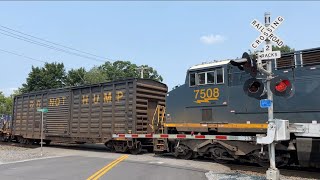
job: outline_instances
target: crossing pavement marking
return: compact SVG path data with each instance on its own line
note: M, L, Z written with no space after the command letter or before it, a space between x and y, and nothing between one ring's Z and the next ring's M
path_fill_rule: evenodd
M119 163L129 157L128 155L125 155L121 156L115 160L108 164L104 167L92 175L88 178L86 179L89 180L97 180L111 169Z

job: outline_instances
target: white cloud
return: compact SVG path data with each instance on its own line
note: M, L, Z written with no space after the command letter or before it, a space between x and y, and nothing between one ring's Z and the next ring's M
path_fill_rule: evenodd
M205 35L200 37L200 41L205 44L215 44L224 42L227 39L223 36L218 34L216 35L211 34L209 35Z
M2 88L4 89L0 89L0 91L4 93L5 96L8 96L12 94L13 92L14 91L19 89L17 88Z

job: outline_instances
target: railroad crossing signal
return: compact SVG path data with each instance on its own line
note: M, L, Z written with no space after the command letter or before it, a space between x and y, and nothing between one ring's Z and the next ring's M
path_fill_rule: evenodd
M253 77L256 77L257 73L257 68L256 59L251 58L249 54L246 52L244 52L241 59L239 59L231 60L230 62L233 66L237 66L239 69L243 71L243 70L247 73L251 73L249 74Z
M274 31L281 25L284 20L284 18L280 16L279 16L267 27L255 19L251 22L251 26L252 26L258 31L261 33L250 46L254 49L258 48L258 46L268 39L272 41L274 43L279 47L283 46L283 42L280 37L275 34ZM267 17L265 18L269 18L271 17ZM268 21L270 22L270 18Z
M254 78L249 78L251 79L246 80L244 84L243 89L245 93L246 94L250 97L252 97L259 100L266 98L265 88L264 84L261 80Z
M270 89L274 95L279 96L285 97L289 97L293 95L293 92L294 88L291 82L287 77L282 76L278 76L271 79L270 88Z

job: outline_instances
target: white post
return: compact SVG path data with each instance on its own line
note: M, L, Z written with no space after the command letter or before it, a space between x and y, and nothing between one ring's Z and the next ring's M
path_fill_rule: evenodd
M270 89L270 81L273 77L272 76L272 62L273 61L269 60L267 62L267 69L268 73L267 78L267 95L268 99L272 102L270 107L268 107L268 121L269 125L273 125L274 127L276 126L274 118L273 103L273 94ZM276 168L275 155L275 142L272 142L272 143L268 145L268 149L270 162L270 168L267 170L266 175L268 180L279 180L280 178L279 170ZM265 27L268 27L270 24L270 13L265 13ZM272 49L272 47L271 43L269 39L266 40L266 45L270 45Z
M41 156L43 156L43 118L44 112L42 111L41 115L42 113L41 117L42 115L41 124L41 144L40 142L41 146Z
M144 74L144 67L141 67L141 77L143 80Z

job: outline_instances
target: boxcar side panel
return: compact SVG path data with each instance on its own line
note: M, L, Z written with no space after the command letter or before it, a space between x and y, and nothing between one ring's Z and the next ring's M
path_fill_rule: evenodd
M25 138L30 138L39 139L40 137L41 113L36 111L38 108L47 107L47 94L43 92L39 92L41 93L33 94L23 95L15 97L14 101L13 126L13 134L17 136L21 136ZM46 119L46 114L44 114L44 119Z
M72 91L71 123L70 125L71 131L71 136L75 138L100 138L104 139L111 138L111 133L125 133L132 129L133 119L132 104L133 106L133 82L132 81L120 81L112 83L108 83L78 88L74 88Z
M70 93L69 89L63 89L65 90L55 91L49 91L48 96L48 112L45 114L47 115L46 122L46 128L45 132L46 136L59 136L64 137L69 136L69 115L70 97Z

